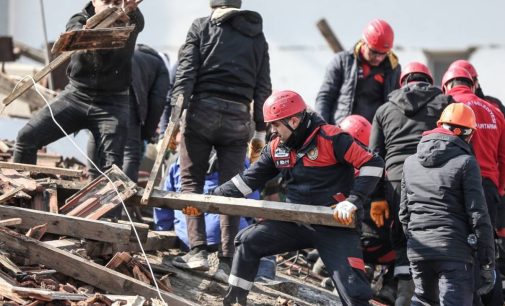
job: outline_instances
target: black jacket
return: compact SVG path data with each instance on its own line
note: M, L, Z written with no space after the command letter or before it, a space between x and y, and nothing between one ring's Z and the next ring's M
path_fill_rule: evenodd
M88 51L77 51L72 57L67 69L67 74L71 84L78 89L85 91L89 94L104 95L127 92L131 82L131 69L132 58L138 33L142 31L144 26L144 19L139 9L129 14L130 22L135 24L135 28L130 35L125 47L119 49ZM66 27L67 31L81 29L86 23L87 19L95 15L95 9L90 1L81 13L76 14L71 17Z
M378 153L386 162L387 179L394 181L401 181L403 163L407 157L416 153L418 143L421 138L422 133L428 130L434 129L442 111L449 104L453 102L452 98L448 96L444 96L439 88L423 82L415 82L403 87L392 92L388 98L388 102L381 106L377 111L373 120L369 146L371 150Z
M264 102L271 92L268 46L262 30L262 18L258 13L250 11L230 10L220 17L212 16L196 19L191 26L187 35L186 41L181 50L172 97L171 104L175 105L178 95L183 94L186 105L192 96L198 97L214 96L248 105L254 100L254 119L257 130L265 130L262 109Z
M451 132L440 128L425 133L419 144L417 154L407 158L404 165L399 218L401 222L407 237L407 252L409 260L413 261L428 260L450 260L468 262L472 262L472 249L468 242L468 235L472 233L476 234L478 238L478 248L477 257L480 265L489 264L494 264L494 250L493 229L491 225L482 188L480 170L477 162L471 152L470 146Z
M153 137L156 131L161 115L166 104L168 104L167 95L170 88L169 72L164 62L157 51L145 45L138 45L135 50L133 57L133 64L132 68L133 72L132 85L133 94L132 98L136 100L138 118L142 126L142 138L149 140Z
M337 124L343 119L351 114L354 106L355 94L358 76L358 65L359 49L362 43L360 41L353 49L337 53L328 66L326 72L324 79L316 99L315 108L318 113L322 116L324 120L330 124ZM389 64L385 71L384 82L384 102L387 101L388 94L399 87L399 80L401 69L396 56L391 52L385 60Z
M251 191L263 187L265 183L280 173L286 188L286 201L300 204L329 206L343 200L339 197L346 197L360 209L370 195L382 174L384 162L381 158L355 142L351 136L335 126L326 124L317 114L311 114L303 145L297 150L284 147L278 137L271 140L264 149L258 161L254 163L243 173L238 175L228 182L216 188L214 194L235 197L245 197ZM354 178L354 168L361 170L359 176Z

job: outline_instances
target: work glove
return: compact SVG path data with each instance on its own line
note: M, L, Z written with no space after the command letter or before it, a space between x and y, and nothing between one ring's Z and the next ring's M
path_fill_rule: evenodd
M333 216L336 221L342 224L347 225L351 224L353 220L353 217L354 213L357 209L357 207L352 203L347 200L338 203L335 207L333 212Z
M493 289L496 279L496 273L493 265L487 265L485 266L481 266L480 273L480 284L478 289L477 292L479 295L483 295L488 293Z
M186 207L182 209L183 214L184 214L191 217L196 217L202 215L202 211L199 209L195 207L191 206L186 206Z
M388 203L384 200L380 200L382 201L375 201L371 203L370 216L373 221L377 226L379 228L380 228L385 225L384 224L385 219L389 219L389 208Z
M250 161L250 163L253 163L258 160L261 153L265 145L265 142L266 132L261 132L255 131L254 135L248 146L248 157Z

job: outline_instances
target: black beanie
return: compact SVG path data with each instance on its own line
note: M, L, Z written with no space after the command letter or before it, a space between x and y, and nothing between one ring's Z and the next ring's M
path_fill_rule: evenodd
M242 1L240 0L210 0L210 7L212 8L224 6L236 8L241 8Z

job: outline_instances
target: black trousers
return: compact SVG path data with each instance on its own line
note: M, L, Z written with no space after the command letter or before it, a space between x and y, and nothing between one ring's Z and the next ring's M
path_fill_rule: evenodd
M216 149L218 162L219 183L222 184L244 170L244 164L251 127L251 118L248 105L216 98L209 97L203 99L191 101L187 113L181 141L180 154L181 178L181 192L202 194L206 174L209 168L209 158L212 148ZM240 217L221 215L221 257L232 257L234 252L233 240L238 232ZM188 235L191 249L196 246L206 245L205 219L203 215L198 217L187 217Z
M50 106L56 120L69 135L83 129L88 129L92 134L97 145L98 156L100 161L98 165L102 170L106 170L115 164L121 168L123 161L123 153L126 140L126 130L129 112L129 97L127 92L123 95L91 95L69 85ZM46 106L33 116L25 126L18 133L14 150L14 162L36 164L37 150L63 137L63 133L53 121L48 107Z

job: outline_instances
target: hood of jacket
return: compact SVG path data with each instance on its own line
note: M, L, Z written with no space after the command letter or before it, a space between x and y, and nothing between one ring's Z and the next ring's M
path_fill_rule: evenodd
M470 146L464 141L457 136L455 136L452 132L442 128L436 128L432 130L425 132L421 140L418 145L417 157L421 165L425 167L437 167L445 163L456 156L472 154Z
M262 34L262 18L260 14L256 12L252 11L245 10L241 10L234 8L218 8L213 11L211 18L211 22L218 25L224 23L229 22L232 26L234 28L241 33L247 36L254 37L258 35Z
M415 82L407 85L390 93L389 100L395 105L402 110L405 115L409 117L414 115L427 104L431 101L436 97L442 94L442 92L439 88L432 85L428 83L422 82Z

